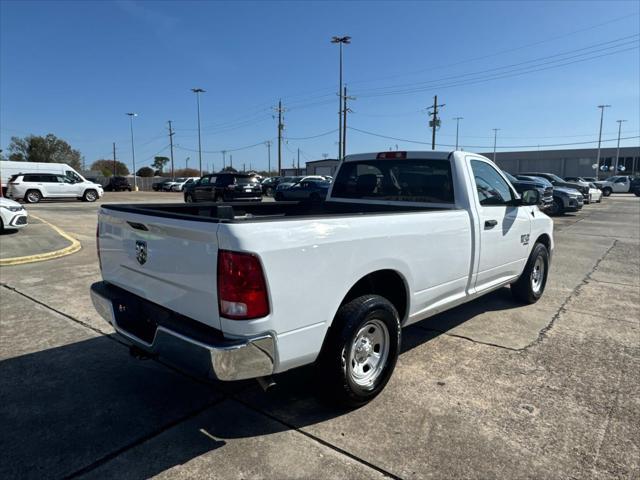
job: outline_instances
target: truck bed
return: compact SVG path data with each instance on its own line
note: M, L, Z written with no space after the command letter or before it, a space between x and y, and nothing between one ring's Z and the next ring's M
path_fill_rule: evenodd
M387 205L364 203L323 202L314 204L306 202L268 202L260 203L234 202L224 203L202 202L204 203L179 204L175 203L157 204L102 204L103 209L137 214L169 218L218 223L240 223L277 220L291 220L316 217L365 215L369 214L414 213L421 211L435 211L444 209L439 208L420 206Z

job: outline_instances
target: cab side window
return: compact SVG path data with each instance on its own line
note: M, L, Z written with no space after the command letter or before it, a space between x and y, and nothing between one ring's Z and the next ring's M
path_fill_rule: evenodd
M206 186L210 184L210 177L204 177L199 181L198 185L202 186Z
M489 164L485 162L472 159L471 164L476 184L480 204L484 206L497 206L506 205L514 199L513 194L508 184L496 170Z

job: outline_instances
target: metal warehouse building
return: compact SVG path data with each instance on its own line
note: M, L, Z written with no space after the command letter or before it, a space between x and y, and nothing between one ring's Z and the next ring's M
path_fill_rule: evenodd
M595 176L595 171L592 166L596 163L597 155L597 148L587 149L547 150L512 152L497 152L496 161L501 168L511 173L528 172L538 172L553 173L562 177L571 176L582 176L591 177ZM634 147L620 147L619 165L624 166L624 174L633 175L640 175L640 146ZM306 163L306 175L334 175L339 162L333 159L311 161ZM601 165L612 167L616 157L616 148L602 148L600 158ZM599 171L600 179L614 174L613 173ZM493 152L486 152L482 155L492 159Z

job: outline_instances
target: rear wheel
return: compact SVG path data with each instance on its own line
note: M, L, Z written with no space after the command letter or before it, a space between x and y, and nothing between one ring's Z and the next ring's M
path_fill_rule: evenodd
M185 203L194 203L195 200L191 193L187 193L185 196Z
M393 372L399 352L401 337L401 331L399 315L395 308L388 300L381 296L369 294L359 297L340 307L328 334L317 364L319 376L322 380L320 387L328 400L350 407L359 407L369 402L383 390Z
M97 192L94 190L86 190L82 198L83 201L88 202L93 202L97 200L98 196Z
M532 304L538 301L543 294L546 284L548 274L549 262L549 254L546 246L540 243L536 243L528 260L524 270L519 279L511 285L511 292L515 298L524 303Z
M278 201L282 201L283 199L283 194L280 192L276 192L275 195L275 200Z
M42 198L42 194L37 190L30 190L26 192L25 197L24 197L27 203L36 203L40 202Z
M605 187L602 191L603 196L607 197L611 195L612 191L613 190L609 187Z

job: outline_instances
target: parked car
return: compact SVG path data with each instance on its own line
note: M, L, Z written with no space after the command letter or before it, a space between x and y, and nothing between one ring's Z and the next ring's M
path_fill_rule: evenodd
M17 202L8 198L0 197L0 231L19 229L25 227L28 223L28 213L24 207Z
M180 177L174 182L170 183L170 191L174 191L178 192L183 191L185 187L197 181L201 177Z
M166 179L161 181L152 183L152 190L157 191L165 191L165 185L174 182L170 179Z
M2 161L0 164L0 180L2 183L2 191L5 196L8 189L8 181L15 175L36 173L43 174L65 175L75 182L88 181L84 177L67 164L59 163L33 162L9 161Z
M529 305L539 300L544 292L554 245L552 219L538 211L539 191L527 190L520 197L491 160L468 152L393 152L346 156L340 164L326 202L319 204L264 202L195 208L191 205L102 204L98 217L97 242L103 281L91 285L91 295L97 311L140 352L146 352L225 381L265 377L315 362L322 379L317 383L329 398L352 407L366 404L382 391L393 371L402 346L401 328L510 284L513 297Z
M553 187L553 203L548 211L549 215L563 215L568 212L575 212L581 210L584 204L584 198L580 192L572 188L554 186L546 179L547 178L523 175L517 175L518 179L531 181L546 182L548 185Z
M587 185L591 182L582 177L565 177L564 180L568 182L574 183L578 183L582 185Z
M310 180L303 180L286 189L275 192L275 201L292 200L306 200L316 202L324 200L331 185L329 181L312 179Z
M631 183L630 190L632 194L633 192L636 196L640 196L640 177L634 177Z
M195 202L220 201L229 202L242 200L243 201L262 201L262 189L258 180L253 176L248 174L234 173L220 173L203 176L200 180L188 185L184 192L184 200L188 203Z
M276 189L276 193L283 190L287 189L300 182L306 180L315 180L326 181L325 177L318 175L310 175L308 176L304 176L284 177L281 182L277 185Z
M132 190L131 186L126 178L119 176L114 177L110 177L109 181L104 188L105 191L127 191L131 192Z
M540 210L545 211L551 209L553 202L553 186L548 181L534 180L520 180L507 172L503 171L504 175L507 177L518 193L523 194L526 190L537 189L540 195L540 201L539 205Z
M589 189L588 185L584 185L580 183L572 182L568 182L564 180L558 176L554 174L548 173L530 173L523 172L520 174L527 176L534 176L544 178L548 180L554 187L563 187L578 190L582 195L585 203L589 203Z
M101 185L87 181L82 178L77 181L65 175L60 174L56 175L52 174L31 173L29 174L21 174L12 176L8 183L7 197L17 200L22 200L28 203L37 203L43 199L68 198L75 198L89 202L93 202L103 196L104 191Z
M261 182L262 190L262 194L269 196L273 196L275 190L278 185L283 177L276 176L278 177L274 177L266 178Z
M606 197L614 193L629 193L631 190L631 183L634 177L628 176L613 176L605 179L605 180L593 182L602 190L604 196Z
M594 183L590 182L589 185L590 188L589 193L589 199L590 203L601 203L601 198L602 200L603 193Z
M596 178L594 177L579 177L588 182L595 182L596 180Z

